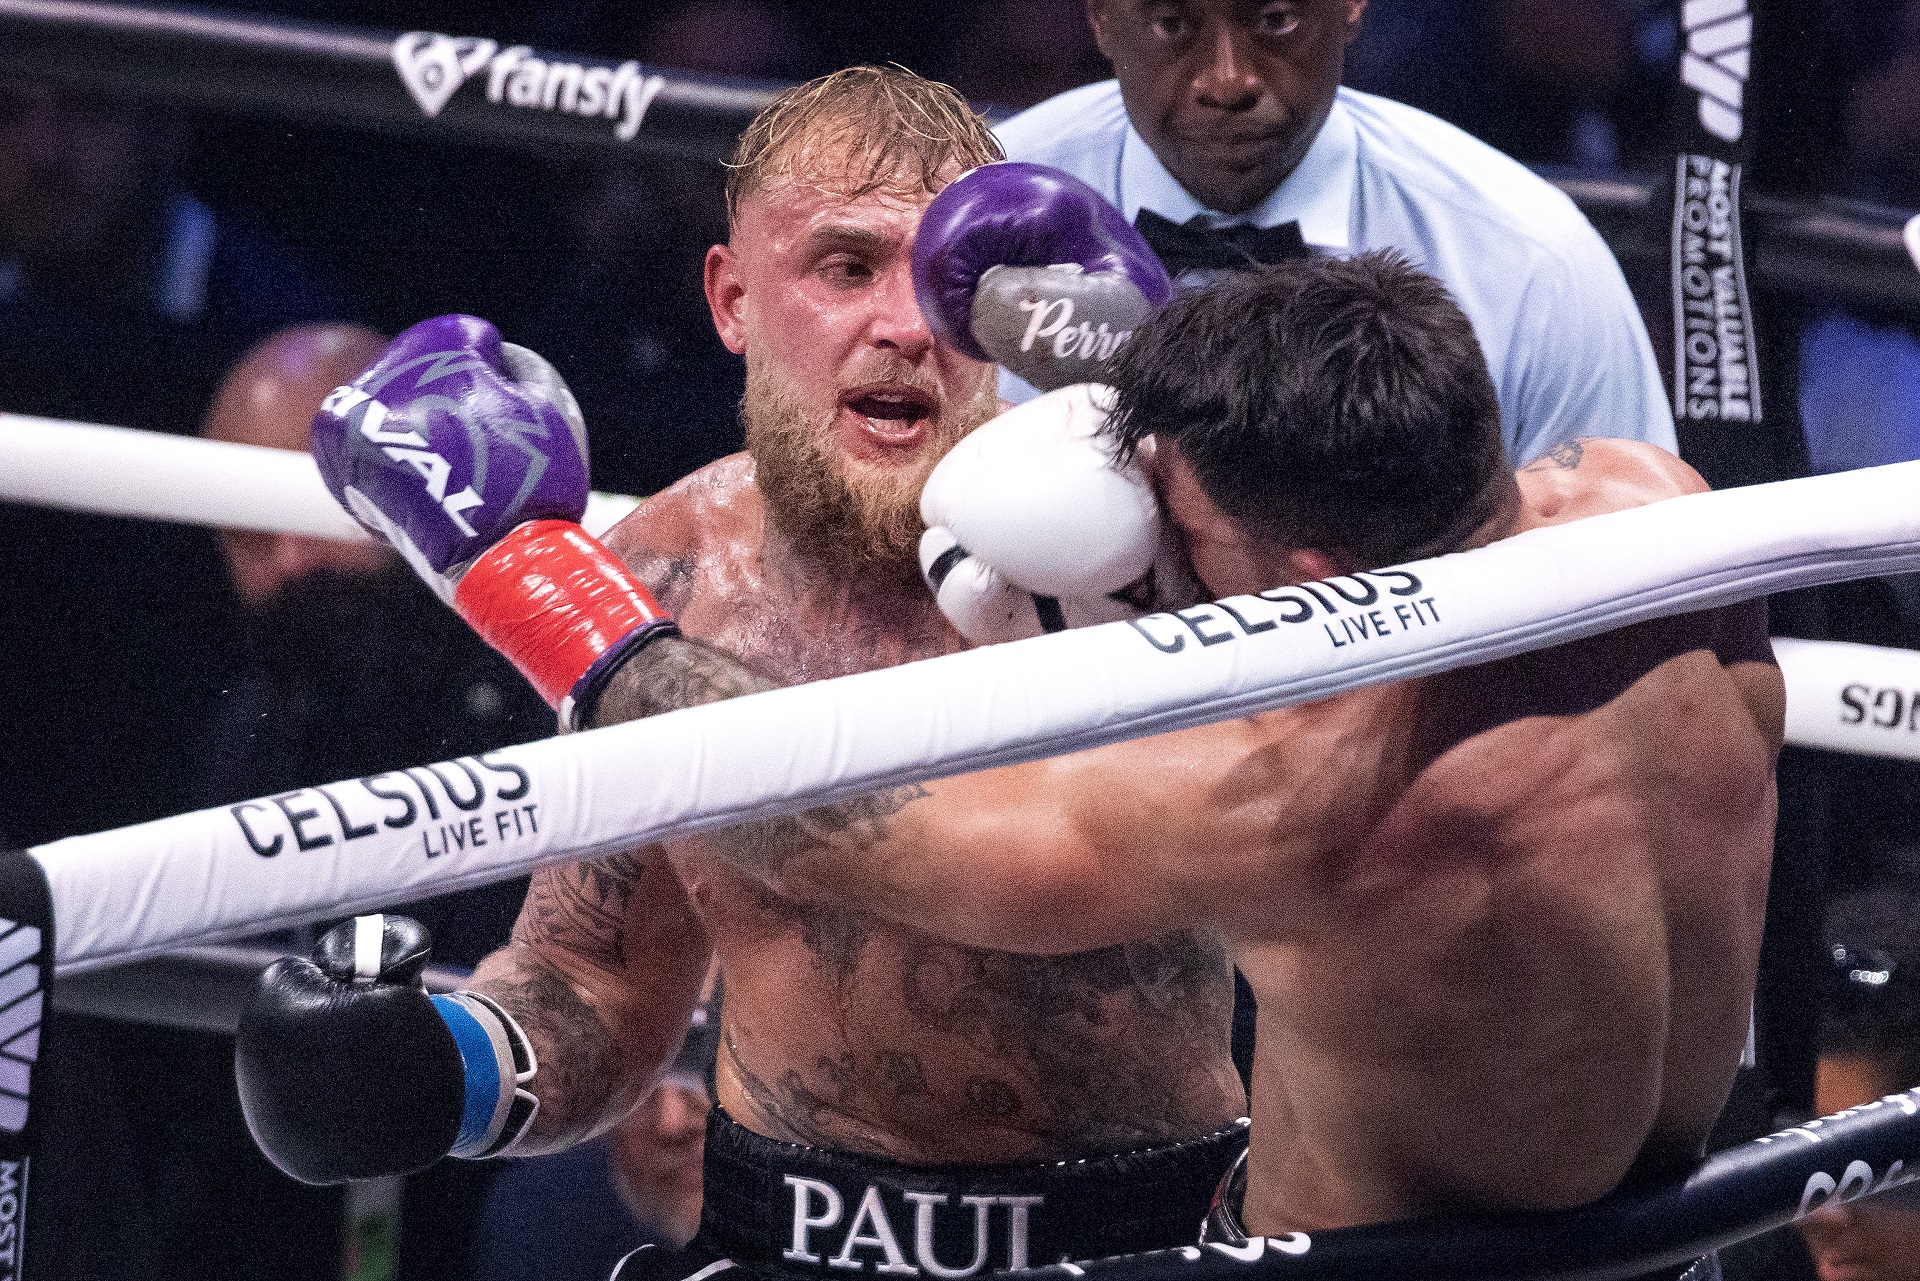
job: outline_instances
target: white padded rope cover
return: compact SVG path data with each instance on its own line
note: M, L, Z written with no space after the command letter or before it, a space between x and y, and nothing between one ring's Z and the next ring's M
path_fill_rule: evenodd
M1853 754L1920 761L1920 652L1869 645L1776 638L1772 644L1786 684L1786 737L1789 744Z
M77 423L0 413L0 500L116 516L350 540L369 537L332 498L309 454L126 428ZM583 524L595 535L605 531L635 507L638 500L623 495L592 495Z
M64 972L506 878L537 865L794 810L891 784L924 780L1183 727L1535 649L1646 619L1820 583L1920 569L1920 462L1687 497L1529 533L1478 550L1141 619L1057 634L722 702L619 726L38 846L58 918L56 965Z

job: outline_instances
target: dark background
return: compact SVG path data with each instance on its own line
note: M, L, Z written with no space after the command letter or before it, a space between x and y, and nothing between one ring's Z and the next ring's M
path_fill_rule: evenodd
M583 157L152 111L145 124L179 143L163 183L214 210L232 253L206 315L193 325L170 323L82 277L9 294L7 245L0 241L0 410L191 433L222 370L273 327L312 319L355 319L388 333L440 312L473 311L555 362L587 411L598 489L644 494L737 447L741 368L715 339L698 287L701 256L725 232L718 165L657 156ZM0 506L0 542L15 588L0 609L0 838L16 846L548 734L552 722L522 686L403 577L351 598L319 593L291 617L251 618L232 599L209 531ZM82 1066L50 1088L68 1145L47 1162L52 1189L72 1211L66 1235L40 1243L59 1276L338 1277L338 1194L300 1190L266 1168L238 1127L221 1039L72 1019L63 1053ZM976 102L1014 109L1107 74L1076 0L959 0L917 4L695 0L679 3L289 3L248 11L391 30L430 30L720 74L795 80L856 62L896 62L956 84ZM1349 61L1349 83L1432 110L1540 169L1593 176L1656 174L1668 151L1678 6L1668 0L1375 0ZM1920 205L1920 0L1834 0L1784 18L1777 88L1753 114L1752 190ZM1920 456L1919 427L1813 411L1818 394L1867 379L1893 403L1920 385L1919 317L1844 310L1818 296L1768 298L1770 358L1806 374L1807 436L1788 405L1765 441L1766 474ZM1783 846L1797 851L1775 888L1816 910L1829 893L1889 883L1919 887L1920 770L1791 750L1783 762ZM1780 600L1775 631L1919 648L1920 590L1897 579ZM470 1276L468 1229L487 1170L453 1163L410 1186L401 1274L412 1278ZM471 961L504 936L515 888L437 909L451 959ZM1633 279L1656 334L1665 326L1664 280ZM1862 333L1891 353L1870 377L1849 361ZM1764 1128L1787 1099L1759 1096L1739 1124ZM1786 1277L1799 1263L1768 1256L1750 1267Z

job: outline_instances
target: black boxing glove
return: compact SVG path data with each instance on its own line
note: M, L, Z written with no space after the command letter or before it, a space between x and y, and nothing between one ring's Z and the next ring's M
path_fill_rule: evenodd
M432 945L425 927L406 917L370 915L342 924L320 939L313 960L285 957L264 970L240 1018L235 1050L236 1084L248 1127L261 1150L280 1170L307 1184L327 1184L417 1171L448 1155L473 1159L499 1154L526 1132L539 1102L526 1087L537 1067L529 1041L510 1015L480 993L427 994L421 979Z

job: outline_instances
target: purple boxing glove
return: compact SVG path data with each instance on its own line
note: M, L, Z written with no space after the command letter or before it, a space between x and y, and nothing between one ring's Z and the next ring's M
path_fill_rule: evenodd
M536 353L503 341L493 324L473 316L447 315L421 322L401 333L374 364L347 386L334 389L313 421L311 451L332 494L369 532L393 545L449 604L462 573L476 558L523 522L538 519L579 521L589 490L585 426L577 404L556 370Z
M503 342L494 326L473 316L449 315L422 322L404 331L358 379L329 393L313 423L311 450L333 495L365 528L394 547L481 636L512 661L572 728L587 722L600 691L623 659L653 638L676 632L674 621L613 553L577 525L588 500L587 442L582 414L558 372L534 352Z
M941 341L974 358L994 360L1043 391L1099 379L1107 359L1172 296L1173 286L1160 261L1121 213L1085 182L1047 165L1009 161L982 166L961 175L930 203L920 223L912 255L916 297L933 333Z

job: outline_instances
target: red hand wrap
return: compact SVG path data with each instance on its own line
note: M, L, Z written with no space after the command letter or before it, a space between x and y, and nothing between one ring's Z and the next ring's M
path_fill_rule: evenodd
M548 703L570 714L590 673L595 686L611 672L610 659L655 633L677 631L672 618L611 551L572 521L542 520L520 524L473 563L455 589L454 608L491 646L511 660Z

